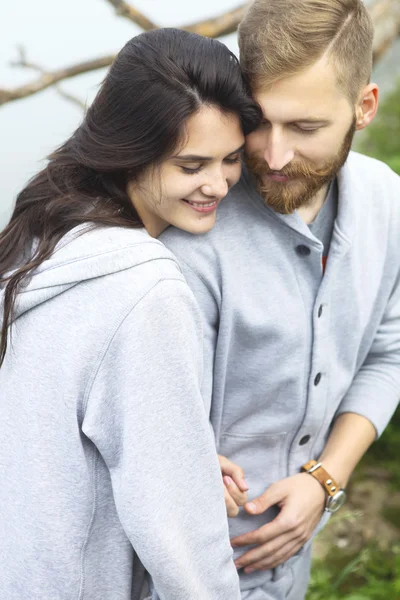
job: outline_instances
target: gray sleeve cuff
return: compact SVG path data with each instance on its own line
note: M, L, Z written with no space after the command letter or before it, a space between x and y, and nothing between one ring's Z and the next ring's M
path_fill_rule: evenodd
M377 381L375 376L366 372L358 374L348 392L342 401L336 413L336 416L343 413L350 412L358 414L368 419L374 426L377 432L377 438L381 435L388 424L398 405L400 397L400 392L386 381Z

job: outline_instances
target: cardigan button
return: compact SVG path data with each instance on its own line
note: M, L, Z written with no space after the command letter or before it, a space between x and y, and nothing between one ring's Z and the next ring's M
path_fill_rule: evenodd
M310 248L304 245L300 245L296 247L296 251L299 256L306 256L310 255L311 251Z
M314 385L317 386L320 382L322 377L321 373L318 373L315 378L314 381Z
M310 441L311 437L311 436L307 434L300 439L299 444L301 446L305 445L306 444Z

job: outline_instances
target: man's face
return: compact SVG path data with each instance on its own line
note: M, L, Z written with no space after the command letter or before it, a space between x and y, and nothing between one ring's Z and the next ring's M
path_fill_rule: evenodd
M338 84L333 67L324 58L302 73L282 79L268 88L255 92L254 96L263 110L264 121L258 129L247 137L246 146L246 162L258 181L260 192L269 206L281 213L288 214L301 207L309 204L320 190L334 177L346 160L350 149L356 126L355 109Z

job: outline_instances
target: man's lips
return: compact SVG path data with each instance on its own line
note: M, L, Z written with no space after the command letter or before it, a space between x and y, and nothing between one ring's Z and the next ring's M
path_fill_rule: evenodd
M271 181L280 182L286 182L290 180L291 178L286 175L284 175L277 173L268 173L263 175L263 179L264 178Z

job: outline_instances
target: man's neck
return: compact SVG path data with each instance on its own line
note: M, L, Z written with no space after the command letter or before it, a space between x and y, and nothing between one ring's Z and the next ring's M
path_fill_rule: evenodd
M328 193L330 183L328 183L322 187L311 200L310 203L305 206L301 207L297 210L298 214L307 225L313 222L316 218L324 203Z

